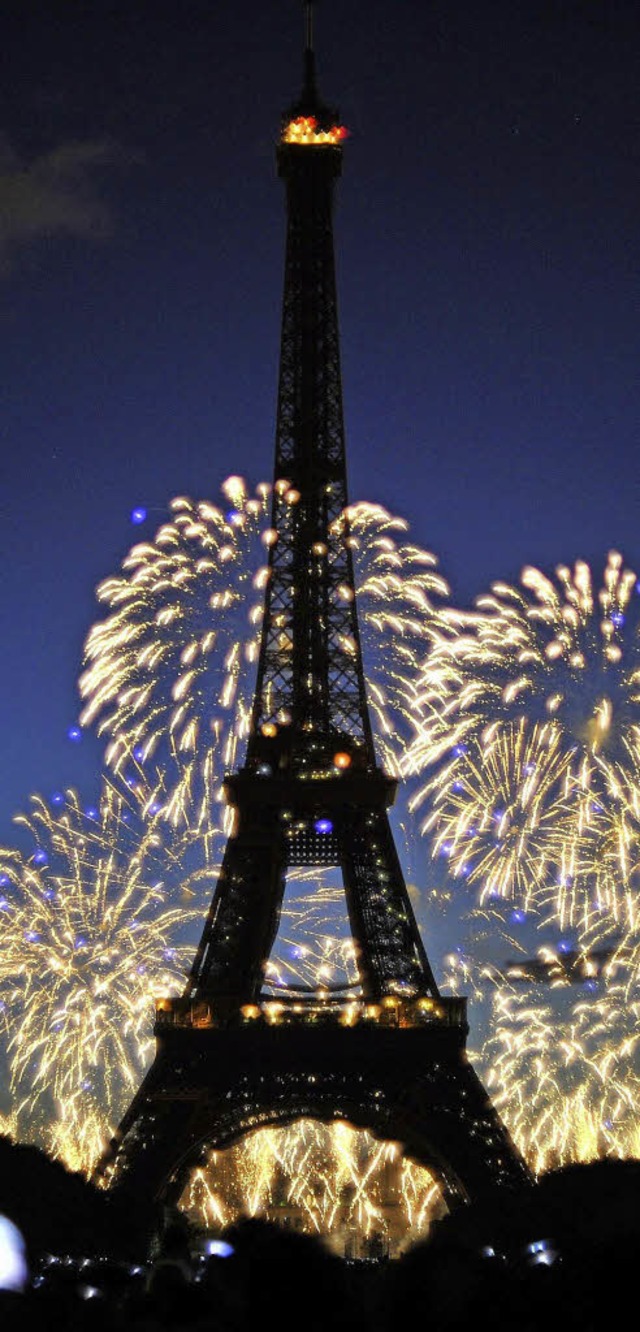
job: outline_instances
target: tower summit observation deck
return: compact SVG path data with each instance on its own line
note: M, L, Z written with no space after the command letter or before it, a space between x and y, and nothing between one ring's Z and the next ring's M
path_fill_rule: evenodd
M250 731L243 767L225 778L225 796L236 812L217 885L183 996L157 1001L155 1058L98 1170L117 1189L144 1191L150 1199L176 1201L204 1148L221 1149L254 1128L307 1116L329 1121L339 1118L404 1144L407 1153L436 1173L449 1204L526 1181L527 1171L466 1057L466 1001L440 995L412 909L387 814L397 784L377 766L361 653L349 521L333 235L333 190L341 171L346 130L317 92L311 4L307 2L303 90L284 116L277 152L279 174L286 184L287 231L268 580ZM265 968L274 945L289 870L340 869L359 981L349 995L317 991L265 995Z

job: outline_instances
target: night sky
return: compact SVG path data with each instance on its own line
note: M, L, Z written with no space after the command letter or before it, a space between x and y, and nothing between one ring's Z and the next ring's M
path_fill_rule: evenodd
M281 111L300 92L303 19L298 0L175 1L4 0L0 28L5 67L0 154L0 304L4 351L2 430L2 772L0 835L31 792L96 786L100 746L92 736L75 746L66 737L79 712L76 685L84 636L96 614L93 590L141 535L152 536L174 494L213 498L230 471L258 481L271 476L284 241L284 201L273 158ZM495 578L515 579L524 563L552 566L583 557L600 565L612 546L640 570L637 346L640 192L639 23L634 3L433 0L325 0L316 22L320 89L351 129L335 219L351 498L376 500L409 519L415 539L436 552L458 603L467 604ZM132 528L129 513L138 504L150 511L145 528Z

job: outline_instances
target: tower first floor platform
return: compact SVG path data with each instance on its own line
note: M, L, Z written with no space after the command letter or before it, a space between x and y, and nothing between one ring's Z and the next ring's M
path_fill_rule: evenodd
M320 1019L295 1011L296 1004L267 1004L239 1023L213 1025L202 1013L159 1009L156 1058L100 1165L99 1172L115 1190L140 1193L158 1203L177 1203L191 1171L209 1150L222 1150L254 1129L309 1117L327 1122L344 1120L383 1139L401 1142L405 1154L431 1171L438 1181L448 1206L479 1200L495 1189L513 1189L528 1183L530 1175L467 1058L465 1048L467 1028L461 1000L442 1000L442 1014L424 1012L423 1019L404 1026L398 1011L391 1008L354 1022L331 1004Z

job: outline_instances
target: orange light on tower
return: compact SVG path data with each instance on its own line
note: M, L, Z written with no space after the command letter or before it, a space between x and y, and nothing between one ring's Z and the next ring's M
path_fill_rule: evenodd
M335 767L341 770L347 769L351 764L352 760L350 755L346 752L341 751L334 754L332 761Z

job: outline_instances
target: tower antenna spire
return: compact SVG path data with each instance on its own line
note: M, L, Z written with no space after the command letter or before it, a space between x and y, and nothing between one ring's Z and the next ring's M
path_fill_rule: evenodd
M304 0L305 35L303 100L311 105L316 105L318 98L316 80L314 34L314 0Z
M305 19L306 41L306 50L313 51L314 47L314 5L313 0L305 0Z

